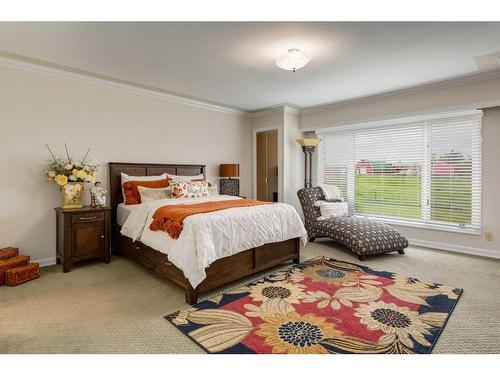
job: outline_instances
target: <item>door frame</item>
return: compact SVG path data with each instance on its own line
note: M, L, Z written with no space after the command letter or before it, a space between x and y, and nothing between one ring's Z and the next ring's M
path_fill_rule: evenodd
M277 149L278 155L278 201L282 203L283 195L283 156L282 154L283 150L282 131L282 127L278 125L274 126L253 129L253 134L252 141L253 145L252 154L252 195L253 199L257 199L257 133L269 131L276 130L278 134L278 145Z

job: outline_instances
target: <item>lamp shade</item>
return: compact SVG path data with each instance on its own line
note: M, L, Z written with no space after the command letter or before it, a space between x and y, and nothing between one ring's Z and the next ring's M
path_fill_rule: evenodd
M220 171L219 176L222 177L239 177L239 164L220 164Z
M321 140L316 138L307 139L301 138L303 139L297 139L297 142L303 147L315 147L319 144Z

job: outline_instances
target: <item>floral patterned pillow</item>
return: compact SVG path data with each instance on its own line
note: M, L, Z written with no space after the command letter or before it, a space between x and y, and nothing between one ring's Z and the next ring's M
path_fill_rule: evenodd
M174 182L171 184L172 198L194 198L205 197L209 196L208 187L208 181L185 181L183 182Z

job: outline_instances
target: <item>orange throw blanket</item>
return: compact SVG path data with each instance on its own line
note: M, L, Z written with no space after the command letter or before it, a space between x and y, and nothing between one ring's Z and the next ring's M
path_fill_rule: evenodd
M225 200L208 202L193 204L168 205L158 208L153 215L153 220L149 227L153 231L161 230L169 234L174 239L178 238L183 228L183 221L186 217L197 214L223 210L231 208L255 206L268 204L272 204L272 202L266 202L249 199L239 199L235 200Z

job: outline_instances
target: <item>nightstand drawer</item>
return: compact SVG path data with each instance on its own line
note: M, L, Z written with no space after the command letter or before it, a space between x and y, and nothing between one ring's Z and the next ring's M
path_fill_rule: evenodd
M92 212L94 213L89 213L73 214L72 217L72 223L84 223L89 222L104 221L104 216L105 218L104 212Z

